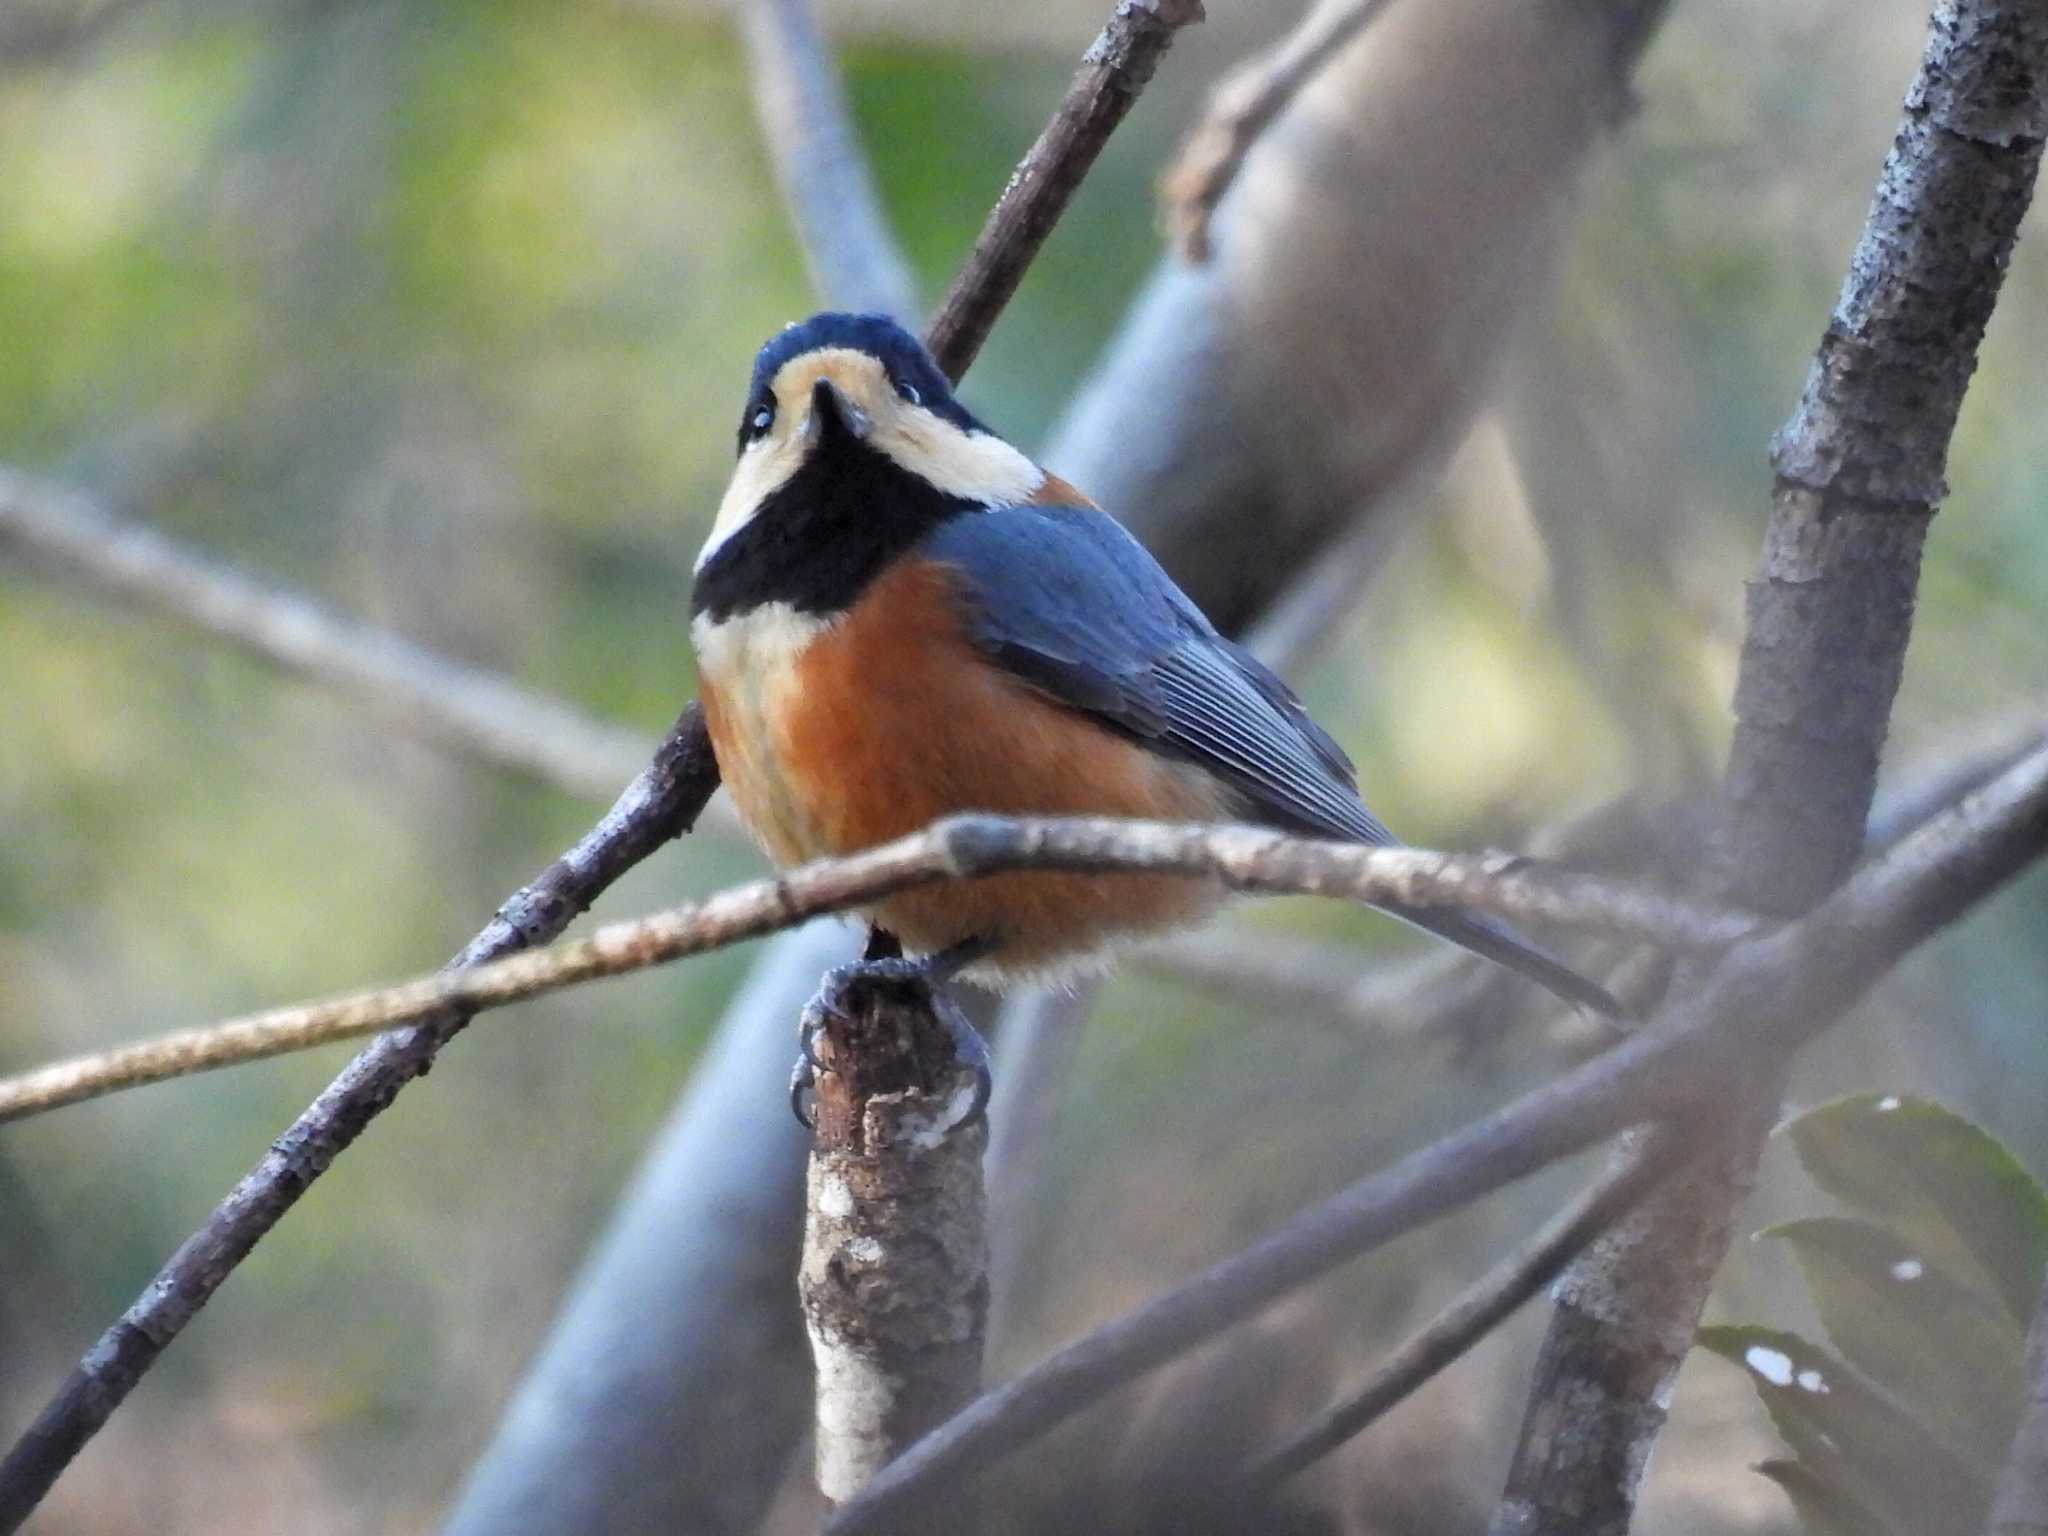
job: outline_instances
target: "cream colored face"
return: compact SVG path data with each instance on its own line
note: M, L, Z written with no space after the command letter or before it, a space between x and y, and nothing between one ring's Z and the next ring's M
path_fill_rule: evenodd
M945 493L995 506L1024 501L1042 485L1044 473L1019 451L989 433L965 431L897 391L880 361L869 354L847 348L823 348L788 360L772 379L773 418L764 431L747 441L696 566L700 571L717 549L750 521L767 497L792 476L819 442L820 432L813 401L816 382L827 379L838 392L866 443Z

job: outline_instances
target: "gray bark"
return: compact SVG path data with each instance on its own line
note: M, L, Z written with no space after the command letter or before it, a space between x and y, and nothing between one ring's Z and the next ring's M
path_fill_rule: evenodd
M1846 281L1796 411L1772 448L1777 484L1758 577L1751 583L1728 780L1722 893L1767 914L1795 915L1844 879L1862 849L1877 769L1910 631L1922 543L1939 496L1952 429L2034 184L2048 112L2048 13L2034 0L1942 0ZM1689 1173L1593 1249L1562 1282L1506 1491L1491 1527L1496 1536L1623 1536L1671 1393L1781 1091L1786 1058L1762 1062Z

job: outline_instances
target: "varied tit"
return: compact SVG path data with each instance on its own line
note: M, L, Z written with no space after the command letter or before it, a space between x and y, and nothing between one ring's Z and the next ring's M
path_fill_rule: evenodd
M947 380L917 340L884 316L826 313L784 330L760 350L739 427L737 467L695 569L691 618L706 720L722 776L751 832L779 866L868 849L957 811L1250 821L1306 835L1381 845L1395 840L1358 798L1352 764L1277 676L1218 631L1139 544L1085 496L983 426L954 398ZM1186 877L1025 872L919 887L878 900L865 915L932 971L996 986L1074 971L1125 941L1197 921L1223 898L1218 883ZM1517 970L1568 1001L1610 1015L1621 1011L1607 992L1489 919L1431 908L1396 915Z

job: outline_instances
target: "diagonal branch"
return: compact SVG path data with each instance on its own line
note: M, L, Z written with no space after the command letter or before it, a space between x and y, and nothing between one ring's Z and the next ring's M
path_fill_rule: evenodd
M621 975L781 930L925 883L1026 869L1095 873L1140 872L1215 878L1229 888L1247 893L1319 895L1414 909L1454 907L1565 927L1588 927L1687 951L1720 949L1757 931L1759 921L1745 913L1674 901L1656 892L1496 854L1456 855L1417 849L1320 842L1253 827L1215 827L1109 819L959 816L863 853L819 862L641 919L604 926L582 940L514 955L471 947L457 967L397 985L266 1012L52 1065L0 1084L0 1122L130 1087L459 1014L465 1017L596 979Z
M369 704L406 728L583 798L605 802L646 763L646 742L637 733L593 719L572 706L464 664L384 630L336 615L309 598L195 554L145 526L118 517L77 491L0 466L0 550L9 550L157 616L173 618L275 665Z
M831 1536L888 1531L947 1487L1021 1448L1109 1392L1257 1312L1281 1295L1420 1226L1634 1124L1657 1120L1698 1123L1758 1059L1782 1060L1838 1017L1908 953L2048 850L2048 748L2035 753L1863 870L1806 919L1736 947L1706 985L1678 1000L1663 1024L1299 1215L1278 1231L987 1393L884 1470L826 1526Z
M1244 1475L1247 1490L1256 1493L1295 1475L1363 1432L1508 1318L1565 1267L1568 1262L1610 1224L1633 1207L1671 1170L1674 1158L1659 1160L1645 1150L1626 1158L1564 1206L1527 1241L1395 1349L1364 1383L1320 1414L1257 1463Z
M1206 115L1184 144L1177 160L1164 177L1163 192L1170 233L1188 261L1203 262L1211 255L1210 224L1216 208L1237 177L1253 145L1307 83L1378 16L1389 0L1333 0L1315 8L1291 34L1269 52L1232 72L1212 92Z
M956 380L971 365L1000 313L1109 137L1132 106L1180 29L1203 19L1202 0L1120 0L1106 27L1087 51L1060 107L1016 168L928 330L926 342L945 373Z

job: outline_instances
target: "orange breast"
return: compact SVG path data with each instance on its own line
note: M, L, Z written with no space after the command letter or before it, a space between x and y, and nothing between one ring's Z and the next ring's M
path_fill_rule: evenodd
M931 564L906 562L880 579L850 612L793 654L786 674L763 691L762 733L752 738L713 678L705 689L707 719L727 783L750 826L780 863L847 853L911 832L946 814L972 810L1016 814L1097 814L1207 820L1222 814L1220 797L1200 772L1157 756L1076 712L1063 708L985 662L965 640L950 575ZM999 981L1066 968L1118 936L1145 933L1196 918L1221 895L1211 882L1164 877L1012 874L925 888L885 899L870 914L914 952L929 952L969 938L994 936L1001 948L969 976Z

